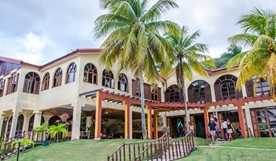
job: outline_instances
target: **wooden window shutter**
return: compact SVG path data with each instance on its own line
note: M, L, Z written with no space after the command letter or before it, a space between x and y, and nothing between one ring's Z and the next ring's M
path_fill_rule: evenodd
M205 86L205 101L208 102L212 102L212 96L210 87L209 84L206 88Z
M218 101L222 100L222 96L221 89L219 84L215 84L214 87L216 99L216 101Z
M189 88L188 91L188 101L191 102L195 102L194 93L192 88Z
M16 92L18 87L19 75L20 74L17 74L16 83L14 92Z
M136 80L133 80L132 78L132 96L136 96Z
M157 101L161 102L161 88L159 86L157 89Z
M35 85L34 94L39 94L40 85L40 81L35 81Z
M254 95L254 91L253 86L254 88L254 84L253 80L248 80L250 81L246 81L245 85L246 89L247 97L253 97Z
M29 79L25 79L23 88L23 92L28 92Z
M147 99L151 100L151 85L144 83L144 87L145 99Z
M236 97L239 98L243 98L242 90L236 90Z
M252 121L253 129L251 129L253 132L255 137L259 137L259 131L258 124L255 112L256 111L252 110L249 112L251 113L251 117Z

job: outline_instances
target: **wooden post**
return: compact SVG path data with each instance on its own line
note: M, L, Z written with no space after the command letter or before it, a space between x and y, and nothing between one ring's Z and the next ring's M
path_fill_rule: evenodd
M247 133L244 119L243 109L242 111L242 106L240 105L238 105L238 112L239 120L241 131L242 136L245 138L247 138L247 134L246 131Z
M204 120L205 128L206 138L208 138L209 129L208 126L209 121L208 112L209 107L206 107L203 109L204 113Z
M158 119L157 115L158 117L158 111L156 110L154 110L154 121L153 119L154 127L154 139L158 139L158 122L157 117Z
M97 92L96 95L96 104L95 119L95 134L94 139L98 140L101 139L101 127L102 111L102 98L100 92Z
M131 122L130 117L130 102L124 102L124 111L125 117L124 115L125 121L124 119L125 124L124 129L125 127L125 139L130 139L130 120Z
M146 105L147 109L147 121L148 131L148 135L149 139L150 139L154 138L152 136L152 112L150 111L152 111L151 107L147 106Z

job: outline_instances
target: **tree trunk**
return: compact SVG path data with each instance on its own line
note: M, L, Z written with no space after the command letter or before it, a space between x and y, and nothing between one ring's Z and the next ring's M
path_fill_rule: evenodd
M144 103L144 89L143 76L143 72L141 67L140 70L140 90L141 98L140 96L141 100L141 117L142 127L142 131L143 139L147 139L148 138L147 133L145 120L145 116Z
M186 93L185 86L184 73L182 65L182 58L183 57L179 56L179 66L178 64L179 71L178 69L179 73L177 73L179 77L180 85L182 89L182 92L184 104L186 120L186 128L188 133L189 131L190 115L189 115L187 102L186 99ZM181 89L180 90L181 92Z

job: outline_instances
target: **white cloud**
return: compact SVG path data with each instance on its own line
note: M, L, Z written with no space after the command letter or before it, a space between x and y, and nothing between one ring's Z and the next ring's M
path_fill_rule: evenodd
M34 64L40 64L44 63L44 57L43 53L46 48L51 48L55 47L55 46L54 42L50 40L47 36L41 35L37 35L32 32L28 32L24 37L20 37L10 38L4 42L0 42L8 49L9 49L9 57L25 61Z

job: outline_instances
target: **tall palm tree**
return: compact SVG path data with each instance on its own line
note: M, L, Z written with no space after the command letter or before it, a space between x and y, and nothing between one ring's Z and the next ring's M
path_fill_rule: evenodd
M204 64L211 66L215 66L210 56L205 55L204 52L208 51L207 45L205 44L199 43L195 43L196 39L200 36L199 30L195 32L190 35L188 33L188 28L185 26L182 27L177 30L166 32L165 35L166 39L174 46L174 51L173 49L170 53L170 58L171 62L174 62L171 64L176 64L176 75L178 83L178 86L183 96L185 109L186 121L187 125L190 121L190 118L187 107L186 94L184 78L186 78L190 80L192 79L192 70L202 75L207 75L207 74L204 69Z
M143 79L144 77L152 82L159 78L159 73L157 69L157 64L161 69L167 67L169 63L167 56L167 52L171 47L167 40L160 36L159 31L169 29L173 30L176 26L176 24L170 21L161 21L160 18L164 12L172 8L179 7L173 0L159 0L151 6L149 6L149 0L102 0L103 7L108 10L108 13L98 17L95 22L96 37L103 37L108 35L102 45L103 50L100 59L102 63L106 64L107 69L110 69L114 63L119 64L119 71L126 69L130 69L140 81L141 105L141 113L142 129L143 139L147 138L144 107L144 83Z
M244 83L252 78L255 78L255 85L257 80L261 78L269 82L272 95L275 96L276 78L276 47L275 42L276 30L275 26L276 18L276 12L273 10L262 10L255 8L248 14L242 15L238 23L244 31L244 33L235 35L227 39L234 44L240 44L251 47L251 49L245 52L239 54L234 57L228 62L227 67L231 67L235 65L239 65L240 76L237 82L237 88L240 89Z
M232 58L238 54L240 54L242 51L242 47L240 45L236 45L232 44L226 49L228 50L221 55L220 56L219 58L215 58L214 61L217 69L218 68L225 68L228 61Z

